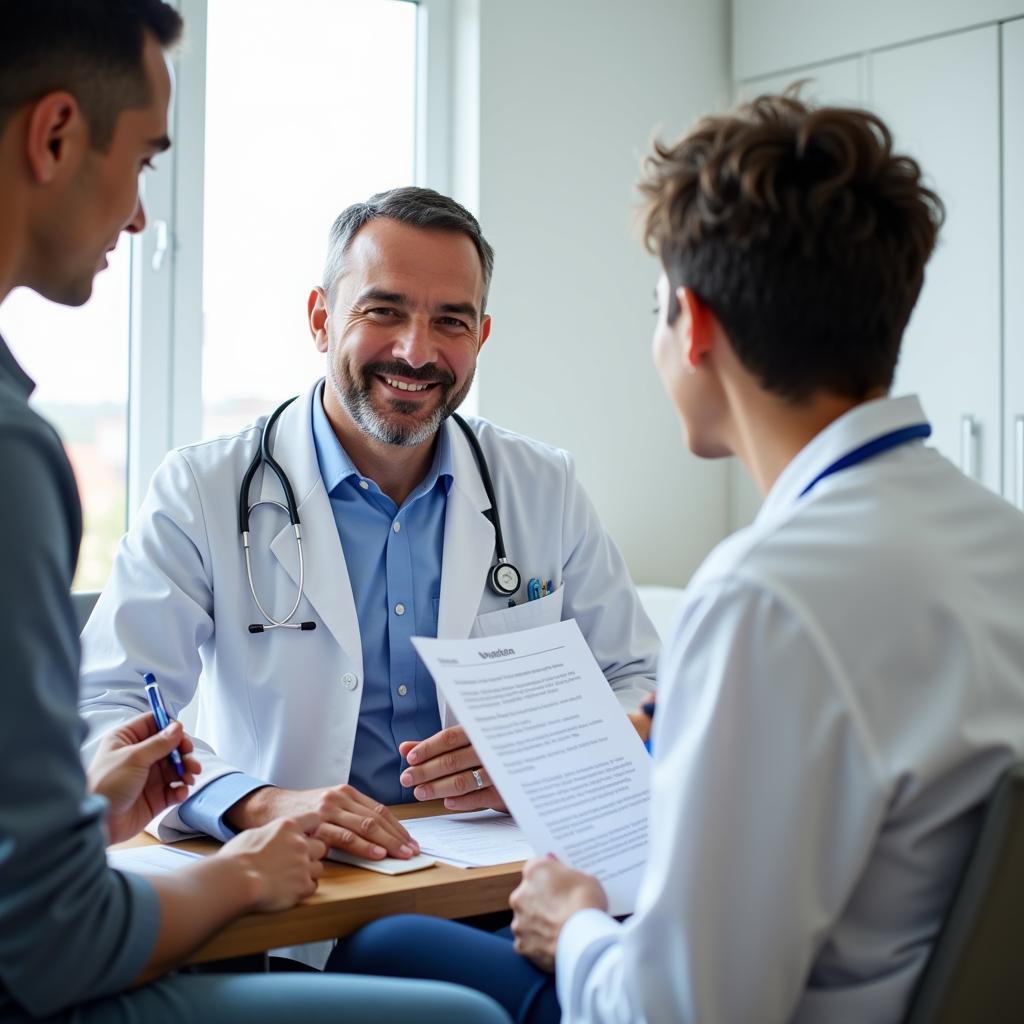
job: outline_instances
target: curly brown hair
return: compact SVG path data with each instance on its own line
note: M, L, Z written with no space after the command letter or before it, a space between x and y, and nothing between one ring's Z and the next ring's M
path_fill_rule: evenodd
M639 187L645 199L646 246L661 259L673 292L669 323L678 316L675 288L690 287L716 314L742 363L766 389L797 402L820 390L859 399L877 388L890 388L904 330L923 283L924 270L945 215L941 199L922 183L922 170L911 157L893 153L891 132L878 116L863 110L808 106L792 90L782 95L763 95L725 115L708 117L674 145L655 143Z

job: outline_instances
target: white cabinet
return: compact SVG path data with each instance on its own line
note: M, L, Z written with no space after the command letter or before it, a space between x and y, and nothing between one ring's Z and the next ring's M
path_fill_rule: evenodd
M1004 220L1003 244L1004 258L1004 401L1003 406L1004 494L1024 510L1024 19L1002 25L1003 185Z
M947 220L926 272L925 284L905 336L893 391L920 393L934 430L933 441L955 464L1024 509L1024 17L987 25L749 79L737 85L740 98L778 89L799 78L811 78L807 94L819 102L858 103L879 113L894 133L896 149L915 158L946 205ZM733 527L746 522L755 506L748 493L734 484ZM772 0L771 9L779 16L792 0Z
M925 284L904 339L894 393L917 392L934 427L933 443L964 471L999 492L1002 478L1001 339L999 25L990 26L886 50L867 56L868 103L891 127L897 149L916 158L946 206L947 220L926 271Z
M805 69L756 78L740 83L737 93L739 99L748 100L762 93L781 92L796 81L805 83L801 90L801 97L814 103L853 106L862 106L865 101L863 57L853 57L829 62Z

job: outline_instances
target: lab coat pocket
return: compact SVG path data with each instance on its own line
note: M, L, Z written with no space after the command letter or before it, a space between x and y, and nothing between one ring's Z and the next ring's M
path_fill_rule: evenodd
M527 601L510 608L501 609L483 614L477 617L470 633L470 638L484 637L515 632L560 622L564 596L564 587L560 587L548 596L532 601Z

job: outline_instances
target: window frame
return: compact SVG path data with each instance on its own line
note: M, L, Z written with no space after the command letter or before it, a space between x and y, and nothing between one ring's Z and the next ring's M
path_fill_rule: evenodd
M186 41L173 58L175 88L171 116L172 150L156 159L157 172L146 177L144 189L148 228L132 242L128 409L127 508L128 524L132 522L148 489L150 478L168 451L198 439L202 431L203 236L207 34L208 0L176 0L186 24ZM416 107L414 147L416 184L450 192L452 141L453 0L399 0L416 4Z

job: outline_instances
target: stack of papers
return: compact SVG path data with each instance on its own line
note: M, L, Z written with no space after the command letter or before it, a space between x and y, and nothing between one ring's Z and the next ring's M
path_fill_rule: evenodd
M443 815L404 820L402 824L417 841L423 854L436 860L461 868L498 865L527 859L534 856L533 849L512 817L500 812L490 810L450 815Z
M107 858L109 866L117 870L141 874L159 874L177 871L200 859L202 855L165 845L148 845L107 851Z

